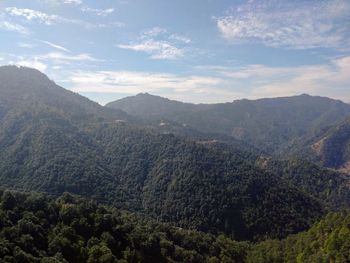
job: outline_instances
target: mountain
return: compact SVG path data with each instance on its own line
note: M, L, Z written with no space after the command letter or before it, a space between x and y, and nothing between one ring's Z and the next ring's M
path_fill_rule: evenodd
M167 99L159 96L155 96L147 93L141 93L132 97L127 97L114 102L109 103L105 106L108 108L114 108L123 110L124 112L128 112L130 115L146 117L159 116L180 112L191 111L195 110L197 108L196 105L181 102Z
M76 122L81 122L85 119L100 118L111 120L121 119L126 120L129 116L125 113L121 111L104 108L82 96L62 88L57 85L45 75L34 69L24 67L10 66L2 66L0 69L0 77L1 81L0 86L1 93L0 102L0 121L7 114L15 114L22 111L32 111L37 112L47 110L59 115L64 115L64 117Z
M348 173L350 172L350 117L345 120L326 129L321 130L317 135L305 138L297 144L290 146L291 149L287 149L286 152L289 151L295 155L304 156L310 160L314 162L318 163L324 166L339 170Z
M281 149L295 140L306 135L314 135L320 130L337 123L343 120L350 115L350 105L343 102L322 97L311 96L303 94L299 96L269 99L249 100L238 100L231 103L226 103L207 105L184 104L187 105L181 110L182 103L156 97L139 95L116 101L106 105L108 108L121 109L134 116L145 119L174 121L185 126L202 132L228 135L263 149L271 153L280 152ZM154 108L153 101L161 103L163 110L157 114L157 111L149 110Z
M0 96L1 108L0 133L0 184L9 188L47 192L54 195L59 195L66 191L84 196L125 209L142 213L148 216L184 227L215 233L224 233L238 239L262 239L268 237L282 237L308 228L314 221L325 213L327 206L318 197L300 190L292 183L278 175L257 167L239 150L225 150L200 142L177 137L172 134L161 134L156 130L141 126L124 112L103 107L83 97L59 87L38 71L25 68L9 67L0 67Z

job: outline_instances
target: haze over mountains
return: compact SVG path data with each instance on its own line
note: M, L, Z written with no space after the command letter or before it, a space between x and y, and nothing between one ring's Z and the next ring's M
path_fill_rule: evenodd
M255 101L243 100L223 104L199 105L177 102L147 94L142 94L111 103L103 107L79 95L61 88L39 71L22 67L6 66L0 68L0 186L18 190L44 192L55 196L67 192L94 199L99 202L137 213L179 227L202 231L216 235L223 234L236 240L260 241L269 238L283 238L290 234L306 230L314 223L329 212L348 207L350 203L349 177L345 172L350 159L349 142L349 127L350 105L332 99L303 95L289 98L263 99Z

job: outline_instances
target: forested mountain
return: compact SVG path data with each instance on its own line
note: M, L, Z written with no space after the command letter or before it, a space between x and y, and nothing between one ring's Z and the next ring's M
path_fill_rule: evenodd
M289 152L295 155L304 156L310 160L318 163L324 166L340 170L349 173L350 171L350 117L346 119L346 120L321 131L316 135L311 137L307 137L288 148L284 151L285 153Z
M138 262L150 263L156 262L219 263L261 263L298 262L348 262L350 258L350 211L328 214L323 220L317 223L308 231L291 236L283 240L268 240L261 243L236 242L222 235L218 236L179 228L164 224L113 208L104 206L66 193L57 199L36 193L27 194L11 191L4 191L0 189L0 256L1 262L21 262L25 263L40 262L108 262L115 263Z
M40 72L34 69L24 67L8 66L2 66L0 69L0 90L1 94L0 101L0 121L6 116L10 114L14 115L22 112L32 112L47 111L62 115L72 121L77 121L81 122L85 119L90 120L94 118L103 118L111 120L123 119L124 120L128 118L127 114L121 111L104 108L82 96L62 88L57 85L46 76Z
M265 149L270 152L278 152L286 145L301 137L308 135L314 135L320 130L345 119L350 113L350 105L343 102L322 97L315 97L303 94L299 96L291 97L269 99L249 100L240 100L229 103L206 105L186 105L181 112L180 108L181 103L155 97L150 99L151 95L138 95L108 104L107 107L118 109L122 109L131 114L145 119L170 120L202 132L217 133L233 136L235 138ZM153 110L153 100L160 101L164 110L157 113Z
M155 130L137 126L127 114L103 107L56 85L39 72L25 68L3 67L0 74L4 78L0 82L0 99L2 107L2 114L0 126L0 183L5 186L18 189L43 191L57 195L67 191L85 196L126 209L140 212L161 220L175 223L179 226L217 233L224 233L238 239L261 239L267 237L280 237L305 229L325 212L326 204L317 196L300 190L289 180L282 178L280 174L267 171L258 167L240 150L223 150L217 147L209 147L206 143L179 138L171 134L160 134Z

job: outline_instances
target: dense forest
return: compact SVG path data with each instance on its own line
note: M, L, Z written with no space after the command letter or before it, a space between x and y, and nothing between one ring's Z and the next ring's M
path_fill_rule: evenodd
M0 254L1 262L21 262L25 263L42 262L149 262L228 263L242 263L313 262L346 262L350 260L350 228L350 211L329 214L306 232L291 236L283 240L268 240L261 243L237 242L222 235L216 236L195 231L187 230L160 223L126 212L117 209L99 205L95 202L80 198L66 193L57 199L36 193L23 193L5 190L0 190Z

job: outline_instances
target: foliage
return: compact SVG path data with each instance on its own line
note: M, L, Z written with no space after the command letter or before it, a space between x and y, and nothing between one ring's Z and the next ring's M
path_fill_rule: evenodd
M178 228L148 220L141 219L131 214L116 209L98 205L94 202L85 200L69 194L65 194L55 200L44 195L36 193L26 194L7 190L3 192L0 201L0 254L1 262L118 262L233 262L242 262L246 255L249 244L243 242L239 243L222 236L216 237L212 235Z
M269 240L256 245L248 254L247 261L249 263L278 263L282 262L289 263L306 263L329 262L350 262L350 211L348 210L337 213L330 213L322 220L306 232L291 236L281 241L275 240Z

